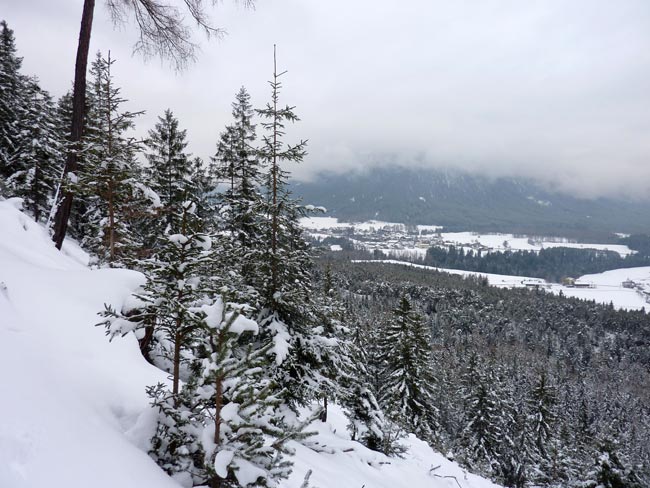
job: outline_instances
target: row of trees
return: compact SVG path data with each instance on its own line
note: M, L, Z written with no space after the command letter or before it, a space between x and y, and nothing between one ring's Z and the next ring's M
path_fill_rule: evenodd
M612 251L589 249L577 249L565 247L544 248L539 251L515 251L476 253L472 250L466 251L462 248L451 246L449 248L433 247L428 249L426 255L420 262L428 265L447 268L499 274L538 277L551 281L559 282L562 278L568 276L577 277L585 274L598 273L613 269L646 266L650 263L650 257L645 253L629 254L623 258L616 252Z

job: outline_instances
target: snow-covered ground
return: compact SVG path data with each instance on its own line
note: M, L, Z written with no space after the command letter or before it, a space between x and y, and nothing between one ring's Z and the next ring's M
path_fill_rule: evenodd
M650 294L650 267L627 268L612 270L597 274L584 275L575 281L590 284L591 288L575 288L547 282L539 278L493 274L442 268L421 265L395 260L369 260L355 262L371 262L395 264L444 272L464 276L479 276L486 277L490 285L507 288L524 287L528 285L538 285L542 288L556 294L561 293L568 297L573 297L605 304L613 303L615 308L630 310L650 309L650 305L646 300L645 290ZM635 289L625 288L621 284L629 279L640 285Z
M143 282L143 275L132 271L111 269L91 270L86 267L87 257L74 243L66 243L63 252L55 251L44 229L17 210L18 200L0 201L0 369L3 373L0 407L0 488L87 488L173 488L178 486L159 469L146 453L155 419L145 394L145 386L167 380L166 375L143 360L133 335L109 343L102 328L94 326L105 303L119 308L134 288ZM309 440L318 450L295 443L294 474L282 484L283 488L298 488L309 470L313 471L310 486L321 488L489 488L497 485L468 473L412 436L405 441L408 451L403 459L390 459L349 440L344 412L333 406L327 423L316 422L311 428L319 433Z

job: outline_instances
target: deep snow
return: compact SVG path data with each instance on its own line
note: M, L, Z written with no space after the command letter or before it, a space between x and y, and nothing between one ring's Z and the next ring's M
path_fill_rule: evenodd
M179 487L159 469L145 452L155 419L145 394L145 386L168 380L165 374L143 360L133 335L109 342L102 328L94 326L105 303L118 308L144 278L135 271L109 269L91 270L86 267L87 257L74 243L67 242L63 252L56 251L44 229L18 210L20 202L14 199L0 202L0 369L3 373L0 406L0 488L117 488L168 488ZM313 471L310 486L322 488L489 488L497 485L468 473L411 435L405 442L409 449L404 459L390 459L349 440L344 413L333 405L327 423L316 422L311 428L319 433L309 440L319 451L295 443L294 474L282 487L298 488L309 470Z

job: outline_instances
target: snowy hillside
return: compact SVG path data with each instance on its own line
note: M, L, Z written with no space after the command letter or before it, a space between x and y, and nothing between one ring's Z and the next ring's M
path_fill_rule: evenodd
M118 307L143 280L143 276L133 271L111 269L91 270L86 267L87 257L74 243L68 242L61 253L54 249L44 229L18 210L19 200L0 201L0 367L3 372L3 394L0 409L0 488L34 488L44 486L59 488L116 488L178 487L146 454L155 419L145 394L145 386L166 380L165 375L143 360L133 335L109 343L103 329L94 326L105 303ZM295 444L294 474L282 487L299 488L309 470L313 471L309 486L323 488L451 488L488 488L496 485L468 473L411 435L405 443L409 449L403 460L388 458L348 439L344 412L333 406L328 422L312 425L319 433L309 440L314 449Z

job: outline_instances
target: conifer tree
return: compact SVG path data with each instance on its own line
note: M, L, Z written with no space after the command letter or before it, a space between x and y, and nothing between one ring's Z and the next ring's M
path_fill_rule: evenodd
M296 437L284 423L277 410L281 402L279 398L273 395L273 385L263 374L271 342L255 349L255 342L243 337L258 334L258 324L244 317L236 307L225 303L220 296L214 303L201 306L202 317L203 358L201 362L197 392L198 408L202 417L205 433L202 437L205 470L204 481L212 488L243 486L275 487L278 481L289 476L291 463L286 457L290 452L286 445L288 438Z
M382 405L390 417L409 431L430 442L436 442L439 432L434 399L435 395L434 385L435 379L431 366L431 343L429 331L421 315L414 311L407 297L404 295L383 328L382 353L384 368L382 374L383 386Z
M182 206L192 195L192 167L189 161L189 157L185 150L187 145L186 138L186 131L179 128L179 122L169 108L158 121L153 129L149 131L147 140L145 142L148 150L146 156L150 166L149 171L150 185L159 197L161 218L159 223L150 232L154 234L162 234L168 226L174 229L180 228L181 224L177 219L183 213L179 211Z
M18 131L15 141L15 152L10 159L13 172L6 182L12 194L23 198L25 207L32 215L36 221L44 221L47 217L52 205L62 155L60 142L55 127L55 109L50 95L40 88L36 80L32 78L22 77L22 83L20 104L17 108L18 112L18 119L15 125Z
M202 224L196 214L196 205L190 200L181 205L179 214L171 220L179 223L179 228L169 228L169 232L159 237L156 255L140 262L148 281L135 296L140 304L132 310L118 311L107 309L105 313L108 319L105 323L109 336L123 335L135 330L140 339L145 335L147 327L152 327L153 333L154 362L172 374L172 393L175 397L180 391L181 375L187 365L186 352L192 348L196 339L201 320L195 308L203 304L214 290L212 278L205 272L212 257L212 239L200 231Z
M341 401L348 411L348 427L352 440L357 440L370 449L390 454L395 452L397 446L386 444L391 440L385 435L390 428L378 401L374 387L375 379L371 371L371 366L367 352L372 340L369 333L360 322L354 328L353 339L350 343L349 361L346 370L347 374L343 379L343 386L347 389ZM325 289L330 289L327 278Z
M211 173L214 179L220 182L225 187L220 196L220 201L225 229L231 232L238 245L236 255L231 257L242 263L242 272L247 281L252 282L252 276L255 272L250 263L249 253L254 249L262 246L262 236L258 212L262 209L262 196L259 190L262 184L262 173L261 162L253 145L256 138L255 126L252 122L254 111L250 103L250 96L243 86L237 94L232 106L233 123L226 127L219 140L216 155L212 158Z
M480 370L476 355L472 354L463 378L463 398L465 405L465 417L460 442L464 449L463 457L468 465L474 469L479 469L490 474L498 474L499 458L498 448L502 434L498 420L498 412L499 402L495 389L493 388L494 378L493 372L485 372Z
M120 88L115 86L111 70L115 60L110 57L104 59L99 51L91 69L92 82L88 99L90 103L87 129L83 141L82 163L75 193L85 195L88 206L85 216L90 231L83 237L82 244L96 254L101 262L106 262L113 266L129 258L134 258L136 251L142 246L133 227L136 218L146 212L145 195L151 195L151 191L141 181L141 170L134 157L141 146L127 133L134 128L134 119L142 112L134 113L120 110L126 100L121 97Z
M5 180L12 176L15 170L12 166L12 158L17 150L17 141L19 134L18 119L20 110L21 92L23 82L20 70L23 59L17 56L14 33L8 26L7 22L3 20L0 23L0 179Z
M329 364L336 363L330 356L337 354L337 342L318 321L318 317L313 299L311 269L312 263L309 248L302 234L298 220L306 211L292 197L287 185L288 173L281 165L290 162L299 163L305 155L306 140L294 145L284 143L285 125L299 120L290 106L280 107L279 97L281 86L280 78L283 73L278 73L274 54L274 71L271 86L271 102L263 109L257 110L257 114L263 119L262 126L266 130L258 155L268 169L265 181L265 201L262 208L264 219L260 224L266 239L266 245L251 251L250 258L257 265L253 285L260 292L261 308L258 319L263 335L273 337L274 345L270 352L275 358L274 367L271 373L287 404L293 408L317 398L321 394L320 381L330 375L326 370L325 357L330 355Z
M530 392L528 425L532 435L532 439L536 453L540 459L544 459L548 458L548 446L553 437L555 419L556 419L555 407L556 397L555 388L549 384L546 373L542 371L536 383Z
M617 448L616 442L611 439L604 438L599 440L596 452L596 457L593 469L588 475L587 479L582 482L580 486L584 488L641 488L642 484L639 478L632 468L623 460Z

